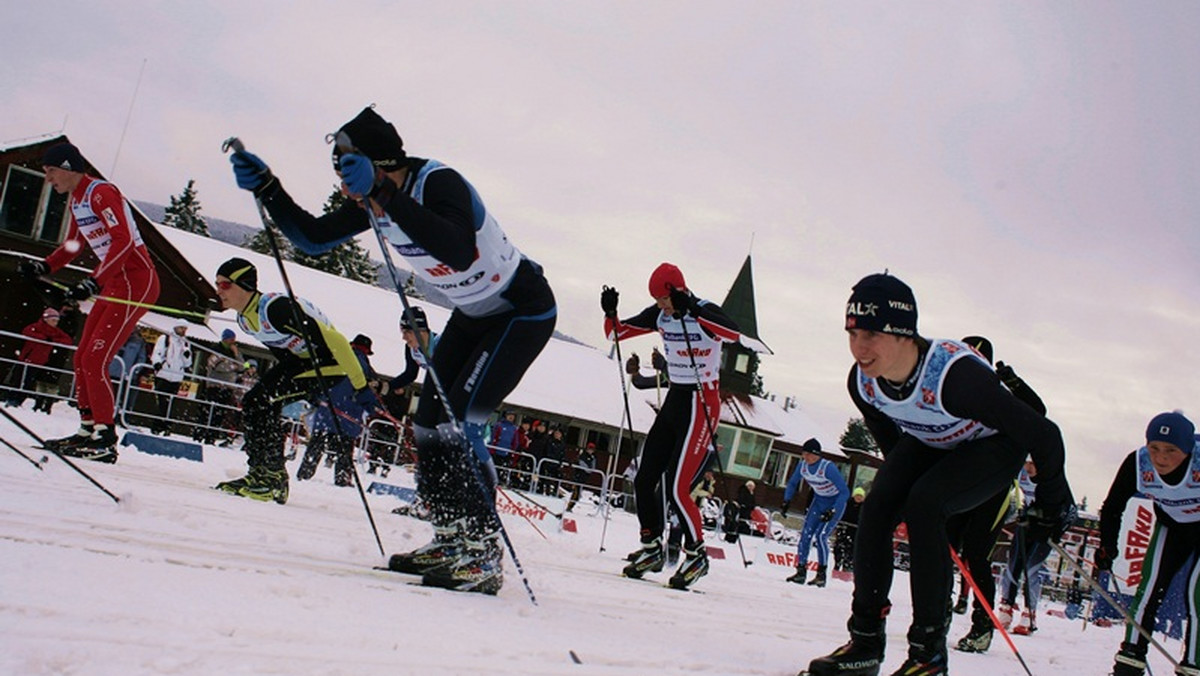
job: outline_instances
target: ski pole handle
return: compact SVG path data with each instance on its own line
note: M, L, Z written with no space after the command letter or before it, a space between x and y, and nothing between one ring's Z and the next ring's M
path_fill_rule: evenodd
M244 144L235 136L226 139L222 144L222 153L226 153L231 150L234 152L244 152L245 150Z

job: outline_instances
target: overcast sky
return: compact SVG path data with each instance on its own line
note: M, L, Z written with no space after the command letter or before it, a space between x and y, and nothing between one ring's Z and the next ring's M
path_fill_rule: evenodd
M1148 418L1173 407L1200 418L1196 380L1200 241L1200 2L1163 2L373 2L221 2L6 2L0 51L0 143L64 130L130 198L164 203L194 178L206 215L249 223L257 220L251 198L235 186L220 142L234 134L268 162L297 200L317 212L335 182L323 138L371 102L399 128L411 155L442 159L468 177L522 252L543 264L560 302L559 329L602 348L598 292L604 283L621 289L625 315L649 303L645 280L661 260L679 264L696 294L721 301L747 253L753 255L760 335L775 351L760 368L769 392L793 396L835 436L854 413L843 383L851 363L842 326L843 305L855 280L885 267L915 288L923 335L954 338L983 333L1041 396L1066 436L1071 481L1096 509L1122 457L1141 443ZM652 340L629 346L648 356Z

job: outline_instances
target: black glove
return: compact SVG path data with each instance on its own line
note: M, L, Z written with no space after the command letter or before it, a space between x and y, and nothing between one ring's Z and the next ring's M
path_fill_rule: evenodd
M163 363L161 362L155 362L153 365L153 369L156 373L160 371L163 367Z
M1003 384L1011 390L1020 385L1021 379L1015 373L1012 367L1001 361L996 361L996 373Z
M630 375L638 375L640 371L640 359L636 353L630 356L625 365L626 373Z
M1111 571L1113 563L1113 557L1110 549L1102 545L1095 551L1093 559L1097 573L1107 571Z
M605 286L602 290L600 298L600 304L605 316L611 318L616 318L617 312L619 293L615 288Z
M790 505L790 501L784 501L781 506L780 510L781 516L786 518L789 510Z
M670 292L670 298L673 310L673 316L678 319L684 317L692 310L694 305L692 295L686 291L676 288L672 288Z
M49 267L44 261L34 260L22 260L17 265L17 270L21 275L27 279L32 280L42 275L48 274L50 271Z
M1072 502L1061 506L1045 508L1035 503L1026 513L1020 524L1025 527L1026 545L1031 547L1033 543L1054 541L1059 542L1062 536L1071 526L1077 518L1077 508Z
M667 371L667 362L662 353L655 350L652 354L652 366L657 371Z
M826 510L820 514L820 520L822 523L826 523L830 521L834 516L835 510L831 508Z
M96 280L90 277L87 277L69 290L67 295L76 300L86 300L96 295L100 292L100 287Z

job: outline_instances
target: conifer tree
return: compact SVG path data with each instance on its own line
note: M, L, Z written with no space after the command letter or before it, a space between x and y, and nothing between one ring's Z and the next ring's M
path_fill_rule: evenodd
M349 279L369 284L375 284L377 277L377 270L368 253L356 240L352 238L335 247L327 253L311 256L297 250L292 250L290 259L304 266L334 274ZM323 208L323 213L329 213L339 208L347 200L336 185Z
M179 196L170 196L170 205L165 208L163 220L163 225L208 237L210 236L206 222L200 214L201 208L194 185L194 179L189 179L185 188Z
M862 418L853 418L848 420L847 427L840 437L839 442L842 447L860 450L877 454L881 451L867 428Z

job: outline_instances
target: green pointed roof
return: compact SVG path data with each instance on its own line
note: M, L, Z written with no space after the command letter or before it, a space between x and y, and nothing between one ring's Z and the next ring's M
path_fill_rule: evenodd
M756 311L753 283L751 255L747 256L726 297L721 305L726 314L737 323L742 334L762 342L758 334Z

